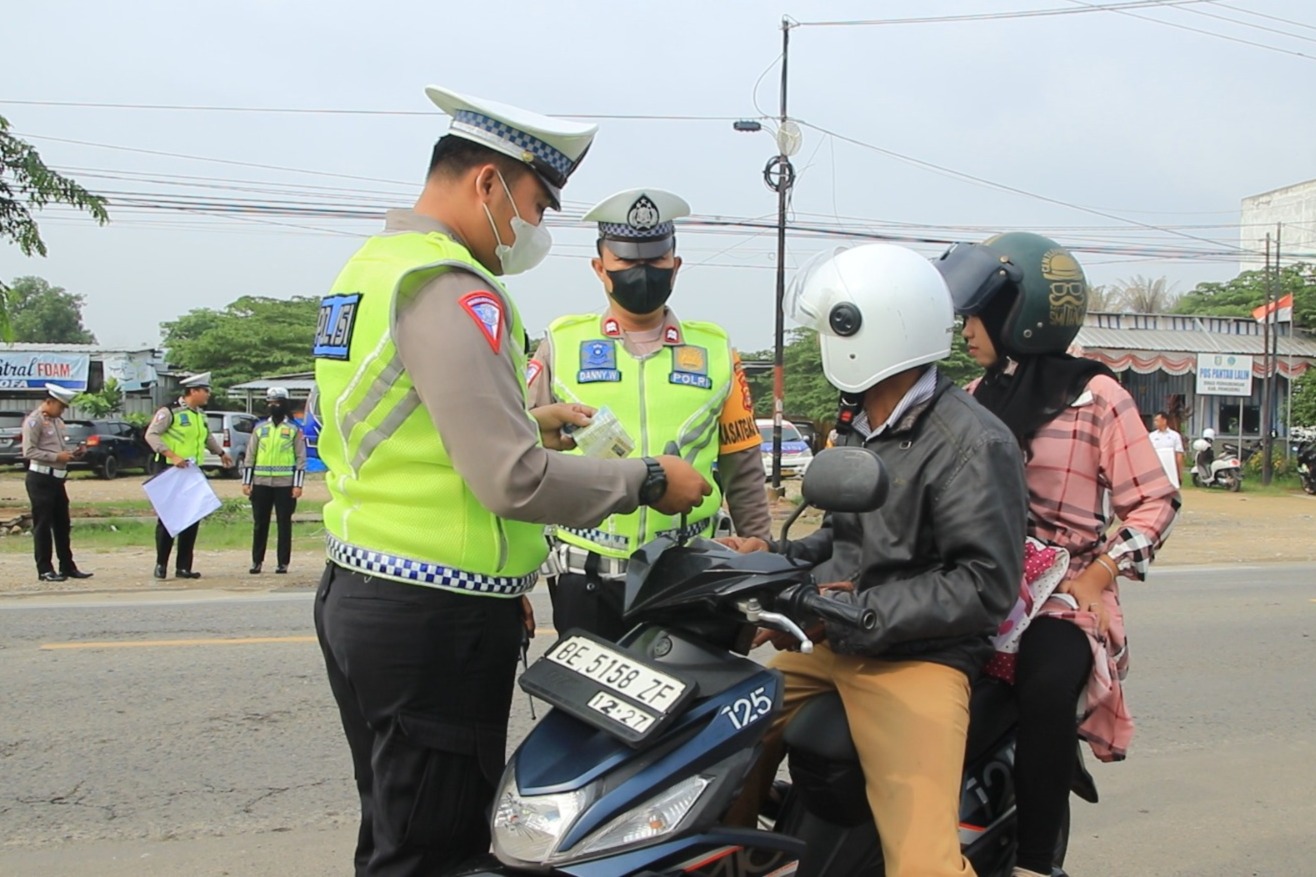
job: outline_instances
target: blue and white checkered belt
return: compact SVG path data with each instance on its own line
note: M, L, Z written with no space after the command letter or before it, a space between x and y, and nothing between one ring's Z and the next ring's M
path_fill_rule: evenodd
M369 576L376 576L428 587L454 589L480 594L503 596L516 596L527 592L533 588L538 576L537 571L518 577L501 577L471 572L354 546L327 535L328 558L335 564Z

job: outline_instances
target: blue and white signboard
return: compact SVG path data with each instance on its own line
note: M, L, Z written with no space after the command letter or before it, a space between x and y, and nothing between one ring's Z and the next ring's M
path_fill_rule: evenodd
M1251 397L1253 372L1252 357L1248 355L1218 354L1198 353L1197 358L1196 383L1196 394L1203 395L1236 396Z
M24 351L0 353L0 389L22 389L41 390L48 383L74 390L86 391L90 357L86 354L73 354Z

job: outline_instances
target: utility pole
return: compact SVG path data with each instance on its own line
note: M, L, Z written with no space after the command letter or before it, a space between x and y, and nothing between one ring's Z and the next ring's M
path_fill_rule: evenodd
M778 195L777 238L777 265L775 303L773 422L773 441L771 483L774 494L781 497L782 428L784 415L784 314L786 214L795 174L789 157L798 146L798 138L793 145L789 140L787 101L789 36L791 25L788 19L783 17L781 25L782 35L780 102L780 115L777 139L778 153L768 164L764 172L765 181Z
M1261 421L1262 441L1262 485L1270 485L1273 475L1273 467L1271 457L1271 425L1272 393L1271 368L1271 341L1272 309L1275 296L1275 280L1278 270L1279 244L1276 238L1274 269L1271 262L1271 235L1267 232L1266 241L1266 292L1262 323L1263 327L1263 379Z

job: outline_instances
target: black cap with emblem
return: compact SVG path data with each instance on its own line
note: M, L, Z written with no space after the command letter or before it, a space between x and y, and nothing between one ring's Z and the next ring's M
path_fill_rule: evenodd
M614 254L621 259L636 261L659 258L674 248L675 232L673 219L690 215L690 205L677 195L661 189L643 188L619 192L598 203L585 214L583 220L597 222L599 227L599 240Z

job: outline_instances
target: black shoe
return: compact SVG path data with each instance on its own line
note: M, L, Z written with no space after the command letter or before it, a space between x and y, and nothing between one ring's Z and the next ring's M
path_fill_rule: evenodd
M262 563L253 563L250 568L249 571L250 574L255 575L260 574L262 570Z
M154 579L163 580L167 578L166 566L158 564L154 568L153 575Z
M52 571L39 574L38 580L44 582L62 582L66 580L66 576L62 574Z
M276 574L287 574L288 570L286 565L281 564L276 567Z
M175 574L176 578L195 579L200 579L201 574L192 570L176 569Z
M76 579L85 579L93 577L93 573L76 569L66 570L60 573L67 578Z

